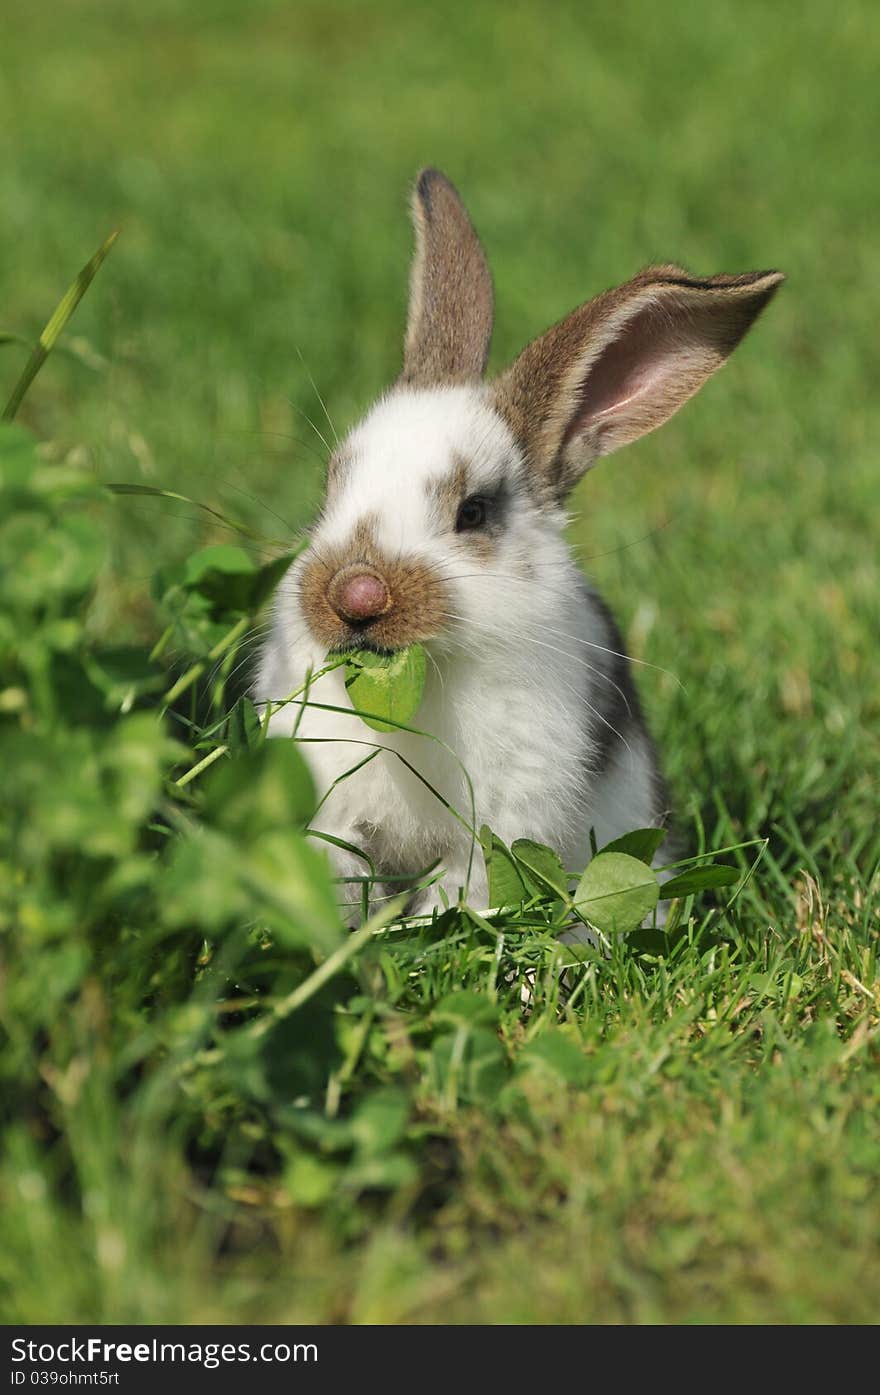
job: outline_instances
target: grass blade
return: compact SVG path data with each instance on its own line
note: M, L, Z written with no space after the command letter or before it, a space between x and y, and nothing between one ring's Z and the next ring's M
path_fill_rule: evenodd
M60 302L40 335L37 343L33 350L2 414L2 420L13 420L30 386L74 312L119 234L118 230L114 230L78 275Z
M347 963L376 934L390 924L406 904L407 895L397 897L366 922L358 931L354 932L301 984L292 992L273 1006L270 1012L247 1029L247 1035L252 1038L260 1038L274 1025L295 1011L307 1001Z
M284 546L284 540L269 538L248 526L234 520L213 507L178 492L163 488L135 483L119 482L110 482L105 487L111 492L118 495L137 495L168 499L201 509L221 522L227 528L263 546Z

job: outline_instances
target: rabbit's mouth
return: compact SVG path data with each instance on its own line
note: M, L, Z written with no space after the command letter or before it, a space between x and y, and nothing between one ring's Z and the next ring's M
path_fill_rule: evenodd
M341 656L357 652L368 651L384 658L390 657L408 646L391 647L376 643L367 636L357 636L328 648L328 655Z
M424 559L412 556L384 557L360 531L345 548L317 551L304 559L299 575L299 592L303 615L314 637L327 652L342 653L355 649L370 649L386 655L435 638L443 628L449 610L447 588L439 573Z

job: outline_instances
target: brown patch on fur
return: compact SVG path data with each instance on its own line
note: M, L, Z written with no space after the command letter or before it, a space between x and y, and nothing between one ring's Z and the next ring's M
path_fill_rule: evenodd
M695 279L676 266L647 267L628 283L587 302L526 347L494 386L494 401L523 448L535 488L540 497L563 498L597 456L619 448L665 422L723 364L784 279L778 271Z
M452 471L428 480L427 487L431 495L438 529L454 532L459 508L472 491L469 484L468 464L462 457L455 457ZM488 563L494 559L496 550L493 537L487 529L464 530L458 537L459 543L467 547L480 561Z
M454 528L458 510L468 493L468 464L463 458L455 456L452 469L427 481L427 488L432 500L439 527Z
M299 589L304 616L315 638L330 650L366 643L393 651L432 638L442 629L448 606L446 589L441 579L430 565L416 558L383 556L377 542L375 518L367 515L358 524L345 544L307 556L299 576ZM331 603L334 581L341 569L360 565L374 573L384 582L389 594L389 604L384 614L360 624L349 623L337 614Z
M417 244L411 272L409 308L401 383L422 387L469 382L481 378L487 361L493 325L494 299L491 276L483 249L455 187L438 170L425 169L417 179L412 202L412 215Z
M475 529L473 530L466 530L458 535L459 542L464 546L477 558L483 563L488 564L492 562L496 556L495 540L490 532L484 529Z

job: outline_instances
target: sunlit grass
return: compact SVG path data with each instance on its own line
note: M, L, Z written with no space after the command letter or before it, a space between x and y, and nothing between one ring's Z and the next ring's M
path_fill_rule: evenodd
M74 354L53 353L17 412L47 445L1 498L0 720L6 793L0 840L3 1308L7 1321L873 1321L880 1278L877 1108L880 711L880 567L875 536L878 342L870 305L880 193L867 134L876 127L877 11L858 3L831 26L818 2L789 15L751 1L647 13L635 0L589 15L581 5L541 6L265 3L205 8L187 0L107 8L91 3L18 12L4 29L0 397L6 403L65 280L113 226L125 233L76 313ZM320 495L324 402L340 433L398 371L409 251L406 184L425 161L445 167L464 192L492 259L499 307L493 365L581 299L653 260L675 259L701 273L780 265L789 282L724 374L662 432L594 471L575 496L571 539L622 619L692 854L726 848L740 884L680 903L669 933L641 930L572 966L545 915L450 913L436 925L397 919L347 941L332 918L332 891L294 829L308 814L308 790L290 775L284 824L251 842L219 783L254 737L253 713L228 707L247 671L270 557L291 550ZM196 548L242 541L250 548L233 607L188 588ZM266 769L245 812L261 820L278 802ZM294 1005L256 1039L274 1004ZM100 481L140 491L110 498ZM170 702L164 733L150 714Z

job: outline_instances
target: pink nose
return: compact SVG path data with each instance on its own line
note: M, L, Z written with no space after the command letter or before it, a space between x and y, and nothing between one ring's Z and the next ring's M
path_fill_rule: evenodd
M351 568L338 573L330 586L330 602L336 612L344 619L355 622L362 622L374 619L385 612L389 606L389 594L384 581L375 573L359 568Z

